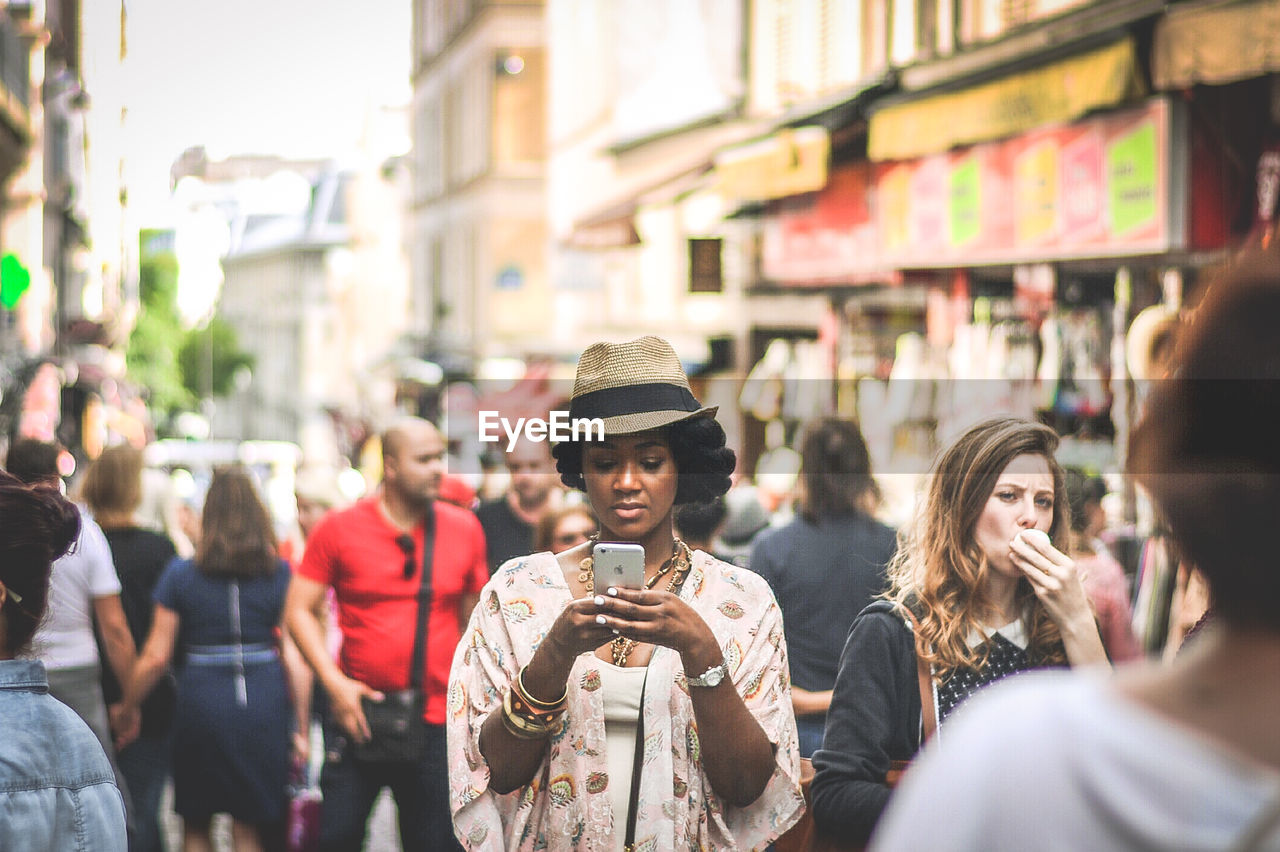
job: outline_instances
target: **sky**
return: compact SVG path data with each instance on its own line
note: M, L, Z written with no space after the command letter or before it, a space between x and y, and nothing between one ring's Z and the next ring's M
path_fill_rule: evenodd
M121 92L108 92L104 102L121 98L128 108L123 134L131 208L140 226L167 224L169 166L187 147L204 145L213 159L235 154L273 154L296 157L341 156L352 148L369 103L407 103L410 96L409 67L411 0L217 0L128 0L127 53Z

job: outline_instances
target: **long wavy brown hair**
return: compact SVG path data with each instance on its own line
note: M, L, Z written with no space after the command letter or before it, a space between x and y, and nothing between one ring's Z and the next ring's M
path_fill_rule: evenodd
M232 466L216 469L205 499L202 517L202 532L194 560L201 571L212 576L247 578L268 575L276 570L279 560L276 540L270 514L261 499L250 473L241 467Z
M915 637L917 654L929 662L943 681L958 669L982 670L989 656L988 642L972 649L967 640L971 632L991 623L998 615L987 593L990 568L975 539L975 527L1002 471L1018 456L1029 454L1045 457L1054 480L1054 501L1050 536L1055 546L1065 551L1069 546L1069 511L1062 470L1054 458L1059 436L1045 425L1013 417L990 418L974 426L941 454L934 467L925 498L914 522L903 530L895 557L889 567L890 583L889 598L915 613L919 627ZM1025 578L1019 580L1016 594L1028 639L1028 655L1033 666L1045 666L1066 663L1066 655L1059 630Z

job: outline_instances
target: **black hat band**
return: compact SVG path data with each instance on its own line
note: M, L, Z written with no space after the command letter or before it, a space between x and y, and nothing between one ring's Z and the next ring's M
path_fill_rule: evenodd
M702 407L687 388L667 383L645 383L601 389L583 394L573 399L570 404L570 418L602 419L620 416L661 411L675 411L698 412Z

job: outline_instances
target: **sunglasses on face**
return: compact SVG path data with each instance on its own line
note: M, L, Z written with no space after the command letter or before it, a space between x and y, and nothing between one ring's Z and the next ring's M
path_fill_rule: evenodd
M408 534L403 534L397 537L396 542L399 547L405 555L404 570L404 579L408 579L412 577L416 568L414 556L415 546L413 537Z

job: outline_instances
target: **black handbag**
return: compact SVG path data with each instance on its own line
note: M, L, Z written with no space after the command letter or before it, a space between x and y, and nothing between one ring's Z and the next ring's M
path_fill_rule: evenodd
M354 755L357 760L369 763L420 763L425 756L427 741L427 731L423 716L425 709L425 691L423 687L423 667L426 649L427 631L430 616L432 564L435 533L435 506L427 513L424 525L424 547L420 584L417 597L418 609L410 668L409 689L385 693L383 702L376 702L367 697L362 698L362 706L371 735L369 741L354 744Z

